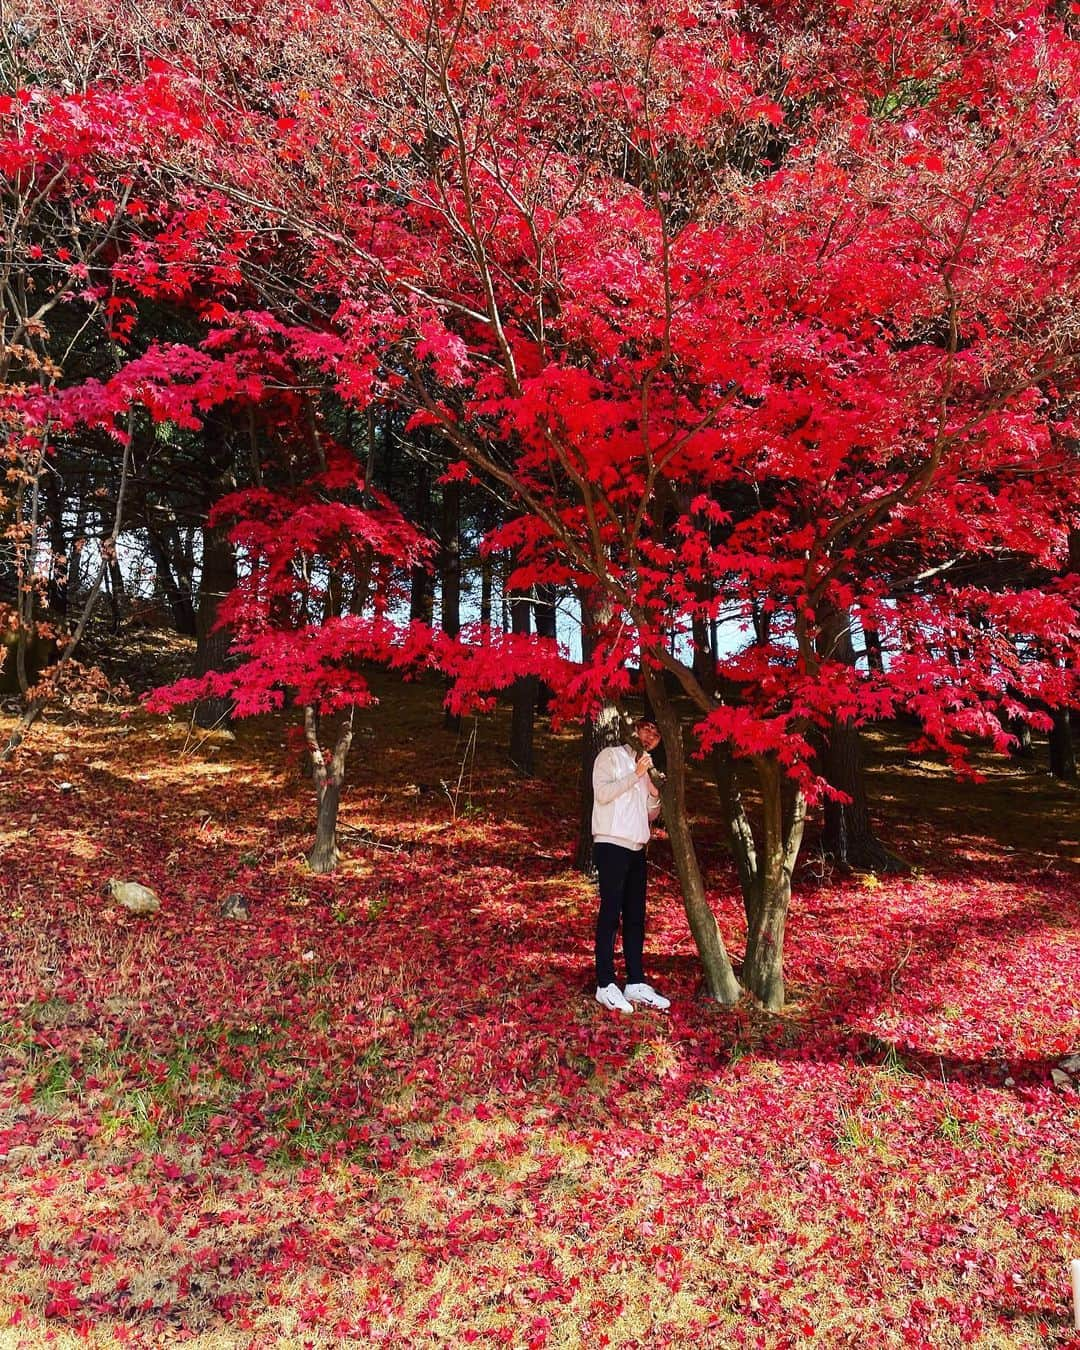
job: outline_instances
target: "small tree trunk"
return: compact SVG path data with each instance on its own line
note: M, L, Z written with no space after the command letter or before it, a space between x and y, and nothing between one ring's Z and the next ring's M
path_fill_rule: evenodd
M318 720L313 708L309 705L304 708L305 734L312 757L318 808L315 842L307 860L312 872L324 874L336 871L340 856L337 844L336 828L348 752L351 745L354 713L351 707L342 723L332 756L328 760L320 744Z
M863 625L864 640L868 669L879 674L884 674L884 657L880 635L877 629Z
M80 496L77 507L76 518L72 538L67 571L66 597L68 612L81 601L82 590L82 564L87 518L87 506L84 498Z
M716 660L711 641L711 633L707 620L696 615L693 619L693 655L692 662L694 675L700 685L707 693L712 694L716 686Z
M71 545L65 534L63 522L64 503L60 476L48 473L45 479L45 494L48 506L47 522L51 552L47 596L47 605L52 614L61 621L67 618L69 572L71 557Z
M1056 778L1066 781L1075 781L1078 777L1073 721L1073 711L1068 708L1059 708L1052 711L1053 723L1049 736L1050 774ZM1068 539L1068 558L1064 571L1080 574L1080 525L1070 528Z
M418 564L411 569L410 620L430 625L433 619L434 603L434 579L429 568ZM432 514L429 470L427 464L421 461L416 464L416 480L414 514L414 523L425 535L431 531Z
M107 567L108 594L112 613L112 629L114 633L118 632L121 626L124 610L126 606L126 595L123 575L114 549L108 558Z
M311 870L318 874L328 874L336 870L340 857L337 842L336 829L342 785L328 780L318 791L318 812L314 844L308 856L308 863Z
M456 638L460 631L461 568L460 523L461 490L459 481L445 483L443 490L440 561L441 583L441 624L443 632L451 638ZM455 732L460 731L461 717L447 709L444 715L444 727Z
M802 840L806 813L804 795L787 782L774 756L760 756L755 760L762 799L762 845L759 852L756 882L748 906L747 948L742 973L743 984L770 1011L781 1011L786 1001L783 964L786 920L791 898L791 878Z
M492 619L493 577L494 568L491 554L487 554L481 560L480 623L485 632L490 628Z
M872 825L866 788L863 742L859 730L849 723L836 721L831 729L823 757L824 775L829 784L851 798L848 802L826 800L823 807L822 852L844 871L859 870L889 873L905 872L908 866L879 840Z
M752 907L751 921L748 927L746 954L742 970L742 980L748 990L770 1011L782 1011L785 1001L785 988L783 964L786 918L790 902L790 887L774 877Z
M218 613L223 599L236 585L236 557L224 526L204 526L202 560L196 617L196 647L192 672L196 677L225 669L231 634L227 629L216 627ZM217 726L227 718L231 711L231 699L215 697L200 702L195 709L194 716L195 724L205 729Z
M752 826L746 814L736 776L732 757L724 747L716 747L712 754L713 772L721 800L728 835L727 843L736 867L748 922L757 878L757 855Z
M481 499L479 510L479 531L480 537L479 556L480 578L480 623L485 630L490 628L493 618L496 561L498 556L484 546L488 536L499 519L497 506L491 497L485 494Z
M124 449L111 533L102 541L100 562L97 574L84 603L78 622L68 636L56 662L53 674L58 675L72 658L82 639L111 565L115 565L116 542L119 536L131 463L131 439L130 434ZM0 763L5 763L13 757L27 734L46 706L46 700L40 696L30 701L0 754ZM131 429L131 419L129 415L129 434Z
M554 585L538 584L534 588L534 602L533 609L536 635L554 640L557 638L557 612L556 608L557 590ZM537 713L542 716L547 715L553 695L551 688L544 681L537 681Z
M1058 708L1053 713L1053 725L1049 733L1050 773L1056 778L1066 781L1075 781L1077 777L1077 765L1070 709L1066 708Z
M514 682L512 693L512 709L509 754L510 763L524 776L531 777L534 771L534 726L537 680L535 676L520 676ZM513 633L528 634L530 630L530 601L527 595L511 599L511 629Z
M182 573L182 561L178 555L180 544L179 533L174 526L170 529L168 542L153 528L147 528L147 536L155 566L158 584L173 616L173 622L176 632L185 636L197 636L196 616L191 600L190 588L186 592L181 581L176 578Z
M741 991L713 913L706 896L686 807L685 792L685 761L681 724L664 684L663 676L643 661L642 673L666 754L667 776L661 788L662 807L677 874L681 885L686 916L702 963L707 990L711 997L726 1005L735 1004Z
M1022 759L1031 759L1034 754L1034 748L1030 724L1023 718L1008 717L1003 719L1005 728L1014 739L1014 743L1009 747L1009 754L1011 758Z
M829 785L845 795L849 801L825 800L821 850L843 871L858 869L880 872L906 871L906 865L878 839L871 821L865 773L865 759L862 736L857 726L848 720L834 719L822 752L822 773ZM854 667L858 658L851 637L849 614L823 602L821 608L821 655Z

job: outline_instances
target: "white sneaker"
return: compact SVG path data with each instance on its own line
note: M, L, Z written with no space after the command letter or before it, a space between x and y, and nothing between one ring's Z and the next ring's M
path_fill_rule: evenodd
M596 994L596 1001L610 1010L623 1012L629 1014L634 1012L632 1004L624 997L617 984L611 983L604 987L597 987Z
M636 1003L662 1010L670 1008L670 1000L661 995L646 983L627 984L625 991L625 998L632 1004Z

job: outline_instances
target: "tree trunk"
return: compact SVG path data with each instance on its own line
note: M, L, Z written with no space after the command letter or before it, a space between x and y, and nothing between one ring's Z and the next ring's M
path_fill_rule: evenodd
M512 709L509 754L510 763L524 776L531 777L534 772L534 726L537 680L535 676L520 676L514 682L512 693ZM528 634L530 630L530 599L526 596L514 596L511 601L511 632L521 634Z
M131 440L130 434L124 448L111 531L102 541L98 572L87 596L77 623L68 636L55 664L53 675L58 675L72 658L82 639L95 609L96 603L111 566L116 566L116 543L120 534L131 462ZM0 763L9 762L46 706L46 698L38 696L28 703L0 755Z
M555 641L557 637L557 613L556 609L557 589L554 585L538 583L534 588L534 602L533 609L536 635ZM537 681L537 713L542 716L547 716L554 692L544 681Z
M114 547L108 559L106 575L110 605L112 612L112 631L115 633L119 631L126 606L126 594L123 574L116 556Z
M843 871L861 870L895 872L906 870L904 863L879 840L872 825L866 784L864 747L860 729L848 720L834 719L822 751L822 773L829 785L847 796L848 801L826 800L823 807L822 851ZM851 636L849 614L823 602L819 608L821 619L821 655L827 660L838 660L854 668L857 658Z
M492 621L493 578L494 571L493 560L489 553L481 559L480 567L481 574L480 612L479 616L481 626L485 632L489 629Z
M692 621L693 641L693 657L692 662L693 672L698 682L707 693L712 694L716 687L716 659L711 639L712 635L708 622L700 616L695 616Z
M775 1012L783 1009L786 998L783 965L783 953L786 919L790 901L790 884L785 885L774 877L754 902L747 937L746 954L741 974L743 983L765 1008Z
M744 986L770 1011L781 1011L785 1001L784 963L784 939L791 894L791 878L801 845L805 821L805 799L801 791L791 787L774 756L760 756L755 760L762 801L762 844L758 854L757 875L748 906L747 948L741 975Z
M480 554L479 558L480 574L480 624L485 629L490 628L493 616L494 586L497 555L484 547L487 537L498 522L499 517L497 505L490 496L485 495L481 500L479 511Z
M352 738L354 710L350 708L341 725L333 753L328 760L320 743L318 719L312 706L304 708L305 733L312 759L318 806L316 833L313 847L308 856L308 865L314 873L325 874L335 871L339 861L336 828L347 757Z
M434 603L434 579L428 567L418 564L411 571L410 620L430 625L433 619ZM431 529L431 498L429 468L423 461L417 461L413 522L422 533L429 534Z
M823 807L822 852L843 871L857 870L890 873L906 871L907 865L879 840L872 825L866 788L863 742L859 731L849 723L836 721L830 733L823 757L824 776L830 785L851 798L848 802L826 800Z
M1007 717L1002 719L1005 728L1014 739L1014 743L1009 748L1009 757L1017 759L1030 759L1035 755L1030 723L1026 719L1015 717Z
M1050 774L1056 778L1066 781L1075 781L1078 777L1072 711L1068 708L1058 708L1052 712L1053 724L1049 734ZM1070 528L1068 539L1068 558L1064 571L1080 574L1080 527Z
M1077 777L1077 765L1070 708L1059 708L1053 711L1053 725L1049 733L1050 771L1053 777L1066 781L1075 781Z
M665 687L663 676L643 661L642 674L666 753L667 775L661 789L662 808L677 874L681 885L686 915L703 967L706 986L709 996L726 1005L735 1004L741 991L712 911L706 896L686 807L685 792L685 760L681 724Z
M215 627L222 600L235 587L237 578L235 554L224 526L204 526L202 562L196 618L196 646L192 674L198 677L213 671L225 671L231 636L228 629ZM216 727L231 714L232 703L227 697L213 697L196 704L194 715L195 724L204 728Z
M50 473L45 477L45 494L48 510L47 524L50 544L50 555L47 595L47 606L52 615L61 622L66 619L71 546L65 534L63 519L64 503L60 477Z
M883 674L885 669L883 652L880 635L877 629L863 625L863 630L868 669L879 674Z
M727 842L738 874L748 925L757 875L757 856L752 827L746 813L739 788L732 757L724 747L716 747L712 754L712 765L727 828Z
M189 588L185 591L182 582L183 563L178 554L180 543L179 533L175 526L171 529L168 544L154 528L147 527L147 535L159 585L171 611L176 632L185 636L197 636L197 622Z
M307 860L311 871L320 874L328 874L336 870L340 857L337 842L336 828L342 784L328 780L321 788L317 788L318 798L318 810L315 840Z
M441 597L441 624L443 632L452 638L456 638L460 631L461 568L460 525L461 485L455 481L444 484L443 489L440 549ZM447 709L444 715L444 727L455 732L460 731L461 717Z

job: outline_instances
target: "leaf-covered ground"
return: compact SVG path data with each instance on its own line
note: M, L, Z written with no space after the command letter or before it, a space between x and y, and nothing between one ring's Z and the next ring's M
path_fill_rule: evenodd
M344 816L347 864L330 880L305 871L312 798L281 722L240 728L238 741L195 743L181 724L115 714L39 730L0 784L0 1063L0 1346L463 1346L1028 1346L1072 1344L1066 1261L1080 1254L1080 1094L1052 1085L1055 1061L1080 1047L1080 832L1076 792L998 763L983 787L956 786L940 768L883 745L873 785L892 841L920 868L906 879L836 879L808 852L789 933L791 1004L784 1018L706 1005L663 845L654 848L648 951L656 984L673 997L671 1014L609 1015L590 998L592 889L568 868L577 803L573 739L543 739L544 782L520 783L498 765L503 723L483 721L458 783L467 741L441 729L434 689L391 694L359 735ZM716 908L737 954L739 929L732 877L701 817ZM148 920L118 912L102 889L111 875L154 886L164 910ZM248 922L222 920L217 907L232 892L250 901Z

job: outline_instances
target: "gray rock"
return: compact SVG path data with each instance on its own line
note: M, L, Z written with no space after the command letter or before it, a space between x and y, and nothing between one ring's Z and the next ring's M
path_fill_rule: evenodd
M233 920L245 920L250 918L250 909L244 897L235 893L226 896L220 907L221 918Z
M1059 1061L1059 1068L1073 1076L1080 1076L1080 1052L1069 1055Z
M1061 1089L1070 1089L1073 1085L1073 1081L1069 1074L1058 1068L1051 1069L1051 1077L1055 1085Z
M161 903L154 891L136 882L122 881L111 877L107 886L115 902L134 915L147 915L157 913L161 908Z

